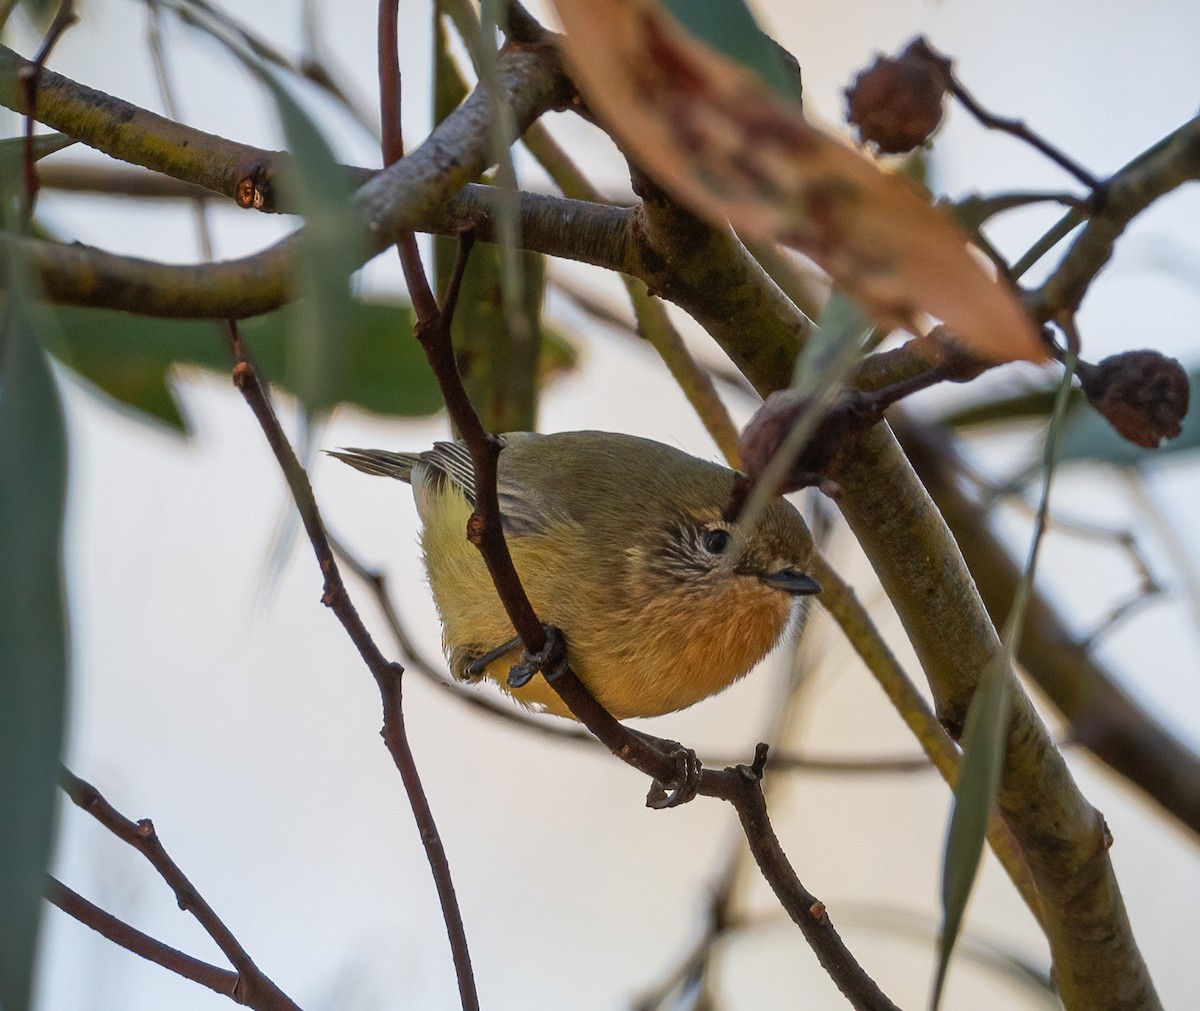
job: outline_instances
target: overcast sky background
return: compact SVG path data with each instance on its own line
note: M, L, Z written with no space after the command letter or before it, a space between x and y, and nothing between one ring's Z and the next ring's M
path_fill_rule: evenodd
M178 391L197 434L190 442L117 413L64 374L72 449L68 549L74 664L68 764L131 818L152 817L168 849L268 974L306 1009L448 1008L457 1002L452 970L431 881L398 777L378 737L379 703L374 683L320 597L321 581L306 544L298 545L280 580L266 575L271 542L288 501L255 420L223 377L186 374ZM405 681L409 728L454 874L485 1008L616 1008L671 969L695 935L711 881L740 834L727 806L704 801L664 814L644 810L642 778L603 754L512 732L412 674ZM841 91L861 66L920 32L957 60L962 80L997 113L1019 115L1098 174L1109 173L1197 112L1200 8L1191 0L985 4L976 0L759 4L770 31L800 59L809 109L829 123L841 118ZM931 773L867 778L778 777L771 803L778 831L803 881L824 901L857 957L902 1007L924 1005L933 945L866 923L869 910L900 909L934 925L948 792ZM1080 314L1088 357L1152 345L1199 366L1200 196L1193 185L1139 218ZM1200 860L1194 843L1083 756L1072 756L1075 773L1117 838L1112 854L1136 931L1167 1006L1188 1007L1200 985L1194 947L1200 928ZM717 453L652 354L593 324L552 296L548 313L585 348L582 368L546 393L542 429L598 428L650 435L711 459ZM41 982L41 1011L223 1008L230 1002L127 954L52 909L48 914ZM327 459L317 464L314 485L328 524L367 560L388 566L406 618L435 657L440 634L420 571L411 499L400 484L373 482ZM917 746L818 609L805 708L788 741L814 755L914 755ZM79 811L64 810L56 874L77 891L157 937L219 964L220 955L143 861ZM1155 603L1103 640L1102 654L1161 719L1200 748L1200 651L1191 614L1178 596ZM760 882L752 880L749 903L764 919L723 946L719 989L731 1008L842 1008L842 1000ZM223 52L167 20L173 77L187 122L251 144L281 145L270 104ZM54 54L52 69L155 110L161 109L145 44L145 5L127 0L92 0ZM187 263L198 258L190 210L45 194L42 210L66 235L116 251ZM1012 139L986 134L956 109L938 141L933 181L944 193L1068 187L1063 174ZM780 654L738 687L689 711L646 726L706 751L748 757L775 709L790 657ZM1118 550L1055 533L1046 549L1045 577L1080 630L1090 629L1136 588L1136 575ZM1054 501L1065 516L1133 530L1158 577L1178 587L1180 554L1158 537L1120 478L1081 468L1065 475ZM1016 895L989 857L967 928L1042 964L1046 949ZM374 91L374 4L347 3L321 10L321 42L364 97ZM418 449L447 434L444 419L401 424L344 411L321 433L321 444ZM428 5L404 5L405 128L411 145L428 131ZM1200 565L1194 518L1200 475L1184 457L1150 474L1145 488L1186 538L1186 563ZM946 1007L1040 1007L1026 991L961 959L952 970ZM609 193L628 190L620 159L586 124L558 115L550 123ZM227 209L215 214L218 257L262 248L291 223ZM262 0L236 13L290 53L301 45L299 3ZM979 461L1001 477L1036 450L1035 432L980 443ZM839 535L833 555L889 629L896 625L849 538ZM1004 251L1018 253L1055 215L1033 210L1005 218L992 234ZM324 116L340 159L378 164L368 136ZM622 306L619 284L593 270L556 263L554 270ZM401 290L395 256L382 256L365 271L368 289ZM351 589L387 652L392 645L361 587ZM1006 514L1016 551L1024 552L1024 517ZM755 405L730 399L740 421Z

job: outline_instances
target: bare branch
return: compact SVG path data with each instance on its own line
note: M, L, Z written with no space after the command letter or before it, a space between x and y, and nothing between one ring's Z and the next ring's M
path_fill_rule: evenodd
M121 814L90 784L80 779L64 768L60 784L73 802L91 815L113 834L142 854L151 864L174 893L180 908L191 913L222 951L237 971L231 997L240 1003L267 1011L299 1011L298 1007L260 970L232 933L165 850L149 818L134 822ZM180 972L184 964L180 961L179 966L167 966Z
M237 992L238 974L209 964L171 947L135 928L90 902L52 876L48 883L46 897L48 901L68 915L125 949L222 995L238 1000ZM253 1007L271 1008L276 1005L251 1005Z

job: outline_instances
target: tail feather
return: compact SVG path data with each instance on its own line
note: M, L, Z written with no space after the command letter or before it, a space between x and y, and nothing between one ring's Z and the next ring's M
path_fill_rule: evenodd
M327 454L338 459L354 468L370 475L390 477L410 484L413 466L419 460L419 454L394 452L376 449L364 449L347 447L340 450L328 450Z

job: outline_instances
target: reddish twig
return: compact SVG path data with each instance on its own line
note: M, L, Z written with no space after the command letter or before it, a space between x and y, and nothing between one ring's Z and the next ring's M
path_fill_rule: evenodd
M235 360L233 381L256 416L288 484L324 578L322 602L333 610L377 682L383 705L383 738L402 778L438 892L465 1010L479 1008L462 919L455 894L448 861L412 754L403 717L401 666L388 661L376 646L347 593L322 522L308 477L282 430L256 372L248 358L235 324L228 324Z
M1023 121L995 115L982 106L954 75L952 61L936 52L924 38L918 38L914 44L927 59L944 70L947 87L964 108L986 128L1005 132L1029 144L1088 187L1095 199L1103 189L1103 182L1028 127Z
M79 19L74 11L73 0L62 0L57 12L32 63L19 70L18 77L24 86L26 109L23 150L24 158L24 202L22 210L22 226L26 228L31 221L39 187L34 144L34 129L38 84L45 63L61 35Z
M377 32L377 69L379 81L381 117L381 150L385 168L404 157L404 145L401 124L402 81L398 53L398 0L379 0ZM437 845L438 861L435 866L433 850L429 850L453 956L463 1011L479 1008L479 1001L466 936L444 852L429 813L427 821ZM424 271L414 232L402 231L397 238L397 248L419 328L421 321L438 318L440 314L436 299ZM398 670L393 680L395 687L394 707L398 726L403 728ZM411 778L424 801L415 766L405 741L406 759L411 768L405 782ZM426 838L425 828L422 824L422 840Z
M500 598L529 655L540 653L547 645L547 635L528 598L513 565L501 527L495 470L502 443L485 431L466 394L454 358L450 335L454 306L473 236L464 235L445 307L434 318L417 323L417 335L440 385L449 415L470 450L475 471L476 509L468 524L467 535L482 553ZM700 770L697 792L729 801L737 812L760 870L841 991L856 1008L891 1009L895 1007L851 955L827 917L824 905L803 888L772 830L760 781L766 758L766 745L759 746L753 766L739 766L721 771ZM651 796L682 780L680 763L657 747L652 739L621 726L597 701L569 667L565 654L557 661L548 681L574 714L613 754L654 779Z
M120 946L183 977L242 1003L237 993L238 973L212 965L171 947L135 928L92 903L56 879L50 876L46 894L47 900L66 914Z
M196 978L201 966L213 969L181 953L170 964L162 959L174 951L112 918L95 917L91 920L78 918L111 937L110 933L98 925L102 920L124 939L113 938L117 943L175 971L228 995L238 1003L267 1011L299 1011L299 1007L259 969L236 938L164 849L149 818L134 822L122 815L90 784L63 768L61 786L73 802L92 816L111 832L143 855L172 890L180 908L192 914L233 965L232 988L213 986L212 977ZM83 906L64 895L64 910L76 916L75 910L90 915ZM153 949L158 958L141 950L134 944ZM115 929L117 923L126 929L124 933Z

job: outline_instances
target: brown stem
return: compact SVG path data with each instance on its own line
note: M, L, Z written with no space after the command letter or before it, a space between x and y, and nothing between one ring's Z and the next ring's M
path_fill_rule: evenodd
M1129 695L1068 628L1066 622L1046 598L1035 590L1030 598L1025 630L1017 654L1018 661L1070 724L1070 737L1145 793L1200 840L1200 756L1172 736ZM1003 627L1020 574L1019 567L994 533L986 505L971 500L955 479L956 451L947 436L907 418L893 427L919 477L953 532L995 626Z
M24 155L23 175L24 185L24 201L22 209L23 228L27 228L32 219L38 193L39 183L34 144L34 125L36 117L38 87L46 61L57 42L64 32L77 22L78 18L74 11L73 0L62 0L31 66L24 68L20 78L24 86L26 113L25 117L23 149Z
M496 463L503 446L485 431L464 390L453 355L450 338L453 303L469 252L471 237L465 235L445 311L427 325L418 325L418 335L441 387L450 417L470 449L475 470L476 510L468 525L468 535L480 550L504 606L528 653L538 653L546 646L546 634L520 582L502 533L496 483ZM772 831L760 783L767 748L761 744L753 767L701 771L698 792L730 801L737 811L760 870L841 991L856 1008L890 1009L894 1006L851 955L827 917L824 905L803 888ZM549 682L577 718L619 758L661 783L675 783L680 772L676 764L647 738L626 729L599 704L563 659Z
M1095 195L1101 188L1102 182L1029 128L1025 123L1020 120L1000 117L985 109L954 75L952 61L933 50L924 38L919 38L912 45L918 52L943 71L948 89L961 104L986 128L1005 132L1029 144L1081 182Z
M72 918L96 931L112 942L141 957L220 994L238 1000L237 989L239 977L237 973L211 965L175 949L135 928L95 905L56 879L50 876L46 893L47 900ZM273 1004L249 1004L267 1011L279 1005Z
M277 420L264 388L246 354L234 323L228 324L236 363L233 370L233 381L256 416L288 484L324 578L323 603L335 613L377 682L383 706L383 738L403 781L438 892L465 1009L479 1008L463 924L454 890L449 865L408 741L402 706L402 667L386 660L371 637L347 593L322 522L309 479Z
M229 960L236 971L236 979L231 996L241 1004L273 1011L299 1011L299 1007L261 971L232 933L165 850L150 819L143 819L135 823L121 814L91 785L64 768L60 780L63 789L74 803L91 815L117 837L140 852L151 864L174 893L180 908L191 913Z

